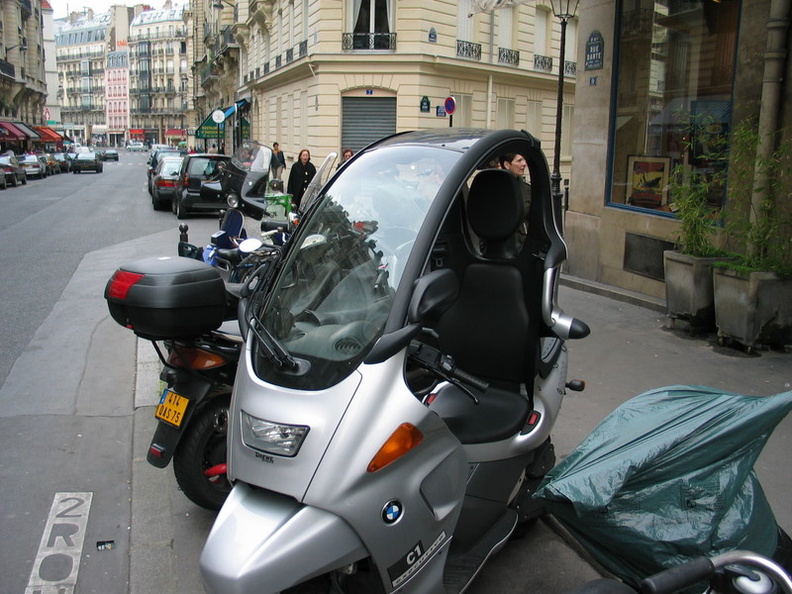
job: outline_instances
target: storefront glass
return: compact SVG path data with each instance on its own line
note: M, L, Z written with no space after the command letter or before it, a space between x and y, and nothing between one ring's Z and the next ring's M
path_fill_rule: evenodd
M740 0L621 0L618 4L618 45L615 84L616 107L612 124L610 151L610 178L608 202L612 205L648 209L665 214L674 213L673 199L669 195L669 182L673 174L683 178L692 171L714 176L725 169L732 112L732 96L736 42L740 8ZM724 193L722 187L714 188L709 199L715 207L722 203Z

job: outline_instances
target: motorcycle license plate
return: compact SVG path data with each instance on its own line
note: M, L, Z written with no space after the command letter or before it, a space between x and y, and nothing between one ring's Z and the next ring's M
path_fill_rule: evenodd
M163 392L155 413L155 417L178 428L184 417L185 412L190 400L166 388Z

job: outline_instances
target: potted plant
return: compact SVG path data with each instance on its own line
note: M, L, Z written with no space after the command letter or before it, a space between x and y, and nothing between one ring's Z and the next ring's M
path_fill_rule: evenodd
M783 347L792 343L792 138L780 142L777 133L763 138L752 121L743 121L733 131L728 183L729 199L725 212L727 248L737 254L733 260L719 264L714 270L715 310L719 341L722 345L732 339L751 351L760 346Z
M681 163L673 169L669 185L670 205L680 223L675 249L664 251L664 270L667 313L672 327L679 321L686 323L691 333L715 330L715 317L712 266L723 258L723 252L715 246L713 239L719 228L720 205L724 187L725 175L723 160L713 153L706 158L709 167L694 167ZM690 155L689 147L684 154Z

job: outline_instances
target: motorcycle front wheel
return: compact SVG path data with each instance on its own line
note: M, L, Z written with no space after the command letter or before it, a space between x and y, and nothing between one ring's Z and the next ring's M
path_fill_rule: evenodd
M192 417L173 458L175 476L179 487L193 503L210 510L219 510L223 504L231 489L225 470L227 455L226 439L228 427L228 416L231 396L230 392L225 392L210 397L201 404Z

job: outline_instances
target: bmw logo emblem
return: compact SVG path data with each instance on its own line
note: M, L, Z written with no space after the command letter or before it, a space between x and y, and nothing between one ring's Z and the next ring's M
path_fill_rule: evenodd
M387 524L395 524L403 515L403 507L400 501L396 500L391 500L382 508L382 519Z

